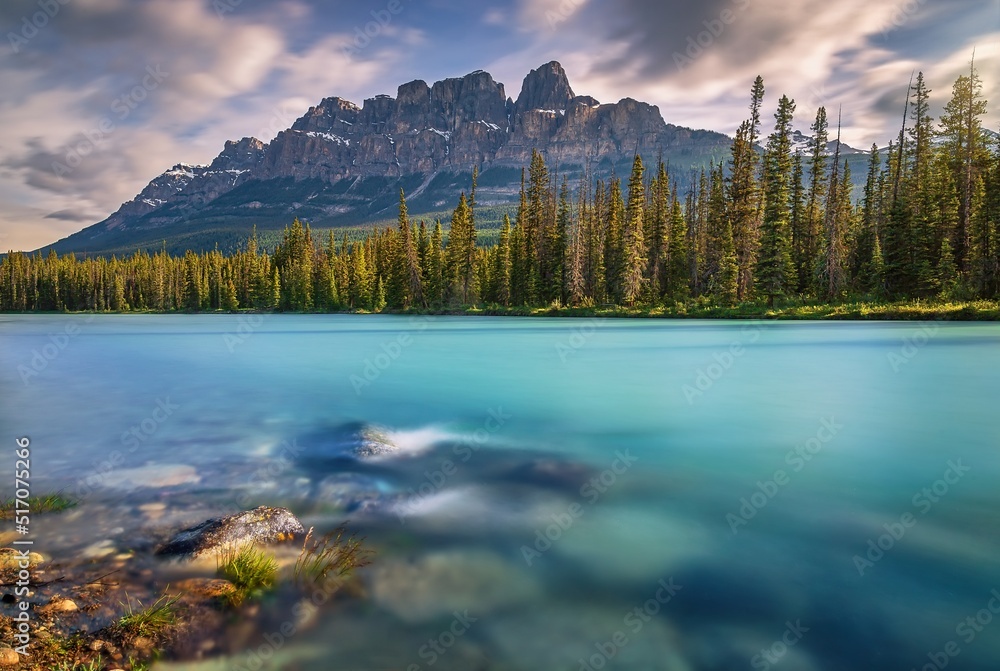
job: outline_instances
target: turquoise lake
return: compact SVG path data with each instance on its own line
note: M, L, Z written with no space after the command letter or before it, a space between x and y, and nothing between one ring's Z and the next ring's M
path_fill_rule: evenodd
M217 315L156 316L7 315L0 318L0 427L7 445L1 457L4 499L12 494L15 437L31 437L34 492L63 491L82 500L69 518L41 517L34 521L38 550L57 559L97 547L128 548L155 527L180 529L236 507L287 506L308 526L327 532L346 520L376 554L360 575L364 594L334 599L288 637L275 634L293 615L285 602L264 603L273 624L218 646L227 656L162 669L638 670L705 671L747 669L806 671L1000 669L1000 324L727 322L367 316ZM338 437L365 427L382 432L398 450L366 461L337 457ZM163 503L155 519L139 512Z

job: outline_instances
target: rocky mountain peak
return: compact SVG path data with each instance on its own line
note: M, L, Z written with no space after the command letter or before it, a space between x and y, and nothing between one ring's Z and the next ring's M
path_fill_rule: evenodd
M523 81L521 92L516 103L517 112L522 113L529 110L565 110L570 102L575 96L565 71L559 62L553 61L543 65L529 73Z
M590 96L576 96L561 65L552 60L527 74L516 102L507 97L504 85L482 70L432 83L417 79L399 86L395 97L380 94L366 99L361 107L340 97L325 97L267 144L251 137L228 142L210 166L178 165L151 181L140 194L102 222L59 244L95 249L95 237L115 230L116 239L133 244L138 236L149 235L162 244L161 229L217 211L219 216L245 224L250 213L261 226L284 224L294 213L319 225L360 220L396 206L399 184L411 184L414 208L443 208L452 196L448 185L455 174L498 168L492 199L501 204L518 195L518 169L528 164L534 151L542 152L552 164L571 171L597 166L606 171L629 161L636 152L648 157L662 156L688 162L729 149L729 140L724 135L666 125L657 107L626 98L617 103L601 104ZM215 201L225 194L234 194L216 206ZM307 188L313 192L304 197L298 190Z

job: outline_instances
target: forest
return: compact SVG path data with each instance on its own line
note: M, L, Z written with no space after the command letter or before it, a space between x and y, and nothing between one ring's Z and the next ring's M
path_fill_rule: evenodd
M693 187L682 193L662 159L636 156L629 179L584 177L577 185L556 178L539 152L522 172L520 205L505 218L494 245L477 245L476 171L468 192L460 195L449 224L411 220L401 191L398 224L353 241L330 230L320 237L296 218L272 253L261 248L255 231L240 252L226 256L217 251L179 256L141 251L125 258L84 258L11 252L0 262L0 311L415 311L525 307L564 308L707 305L718 306L754 305L772 307L799 300L833 305L847 301L996 300L1000 295L1000 138L982 127L987 108L975 66L956 80L940 119L930 117L931 93L921 72L910 82L899 134L883 150L872 145L865 183L856 195L849 166L840 154L839 122L822 106L812 116L810 145L804 151L791 150L796 103L784 95L777 101L773 133L761 136L765 85L759 76L752 86L749 115L736 132L728 161L704 168Z

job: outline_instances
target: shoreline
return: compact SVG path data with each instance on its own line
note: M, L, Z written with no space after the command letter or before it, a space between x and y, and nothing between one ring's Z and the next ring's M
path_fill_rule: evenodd
M248 315L254 314L291 315L372 315L425 316L531 317L576 319L587 318L618 319L689 320L697 319L722 321L757 320L790 321L922 321L929 320L967 322L1000 321L1000 301L979 300L960 302L924 302L874 303L860 301L835 304L798 304L770 308L763 304L747 303L736 306L721 306L682 304L669 308L665 306L646 306L630 308L621 306L591 307L526 307L474 306L443 308L414 308L376 312L360 310L326 311L225 310L209 311L167 311L145 310L113 311L4 311L0 315Z

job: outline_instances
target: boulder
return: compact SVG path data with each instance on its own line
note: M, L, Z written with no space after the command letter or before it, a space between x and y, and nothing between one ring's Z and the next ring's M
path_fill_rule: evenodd
M219 518L212 518L198 525L181 531L157 551L157 555L197 557L210 552L217 552L230 548L246 544L273 544L292 540L297 536L304 536L306 532L300 521L287 509L262 506L253 510Z
M384 457L396 453L399 449L385 431L372 425L357 422L344 425L328 430L318 430L297 439L303 451L303 458L308 461L338 459L344 458L362 460Z

